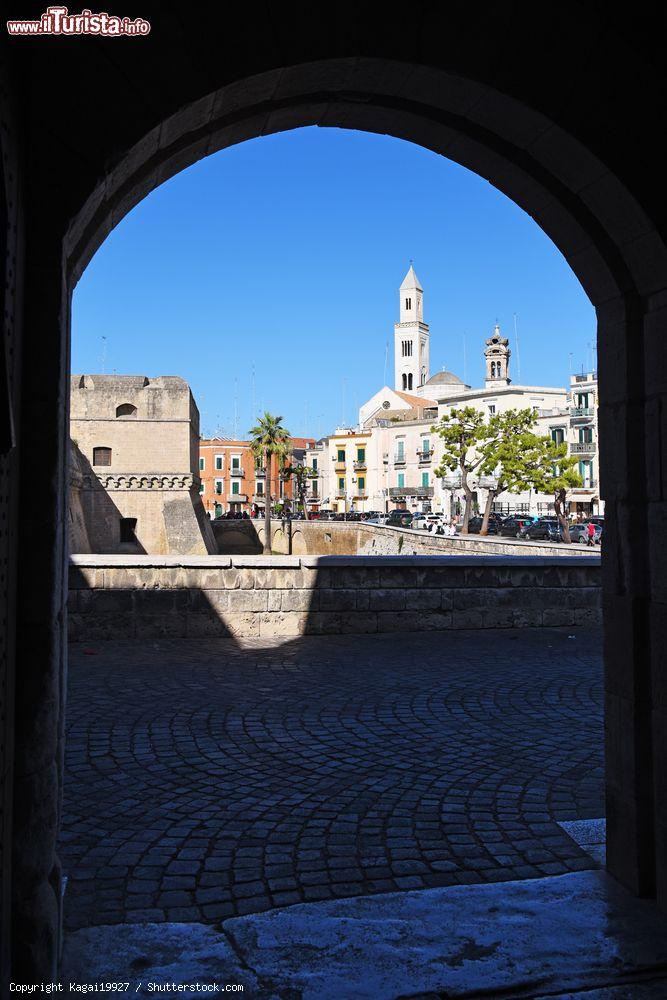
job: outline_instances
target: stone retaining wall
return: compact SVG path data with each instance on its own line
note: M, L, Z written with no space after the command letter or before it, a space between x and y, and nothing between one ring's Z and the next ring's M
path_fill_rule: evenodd
M600 558L592 555L571 559L532 556L420 557L403 556L349 557L248 556L236 557L73 556L70 564L69 629L73 642L122 638L199 638L216 636L265 637L327 634L596 624L600 622Z
M474 535L452 537L435 535L423 530L388 527L361 522L299 521L285 522L276 518L271 521L271 547L274 553L297 555L437 555L445 554L548 555L561 557L580 556L583 548L578 545ZM261 554L265 528L263 519L251 520L222 520L212 523L219 552L232 555Z

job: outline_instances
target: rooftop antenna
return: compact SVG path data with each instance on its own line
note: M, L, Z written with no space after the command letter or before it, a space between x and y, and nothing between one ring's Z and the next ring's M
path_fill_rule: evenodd
M106 374L107 345L107 339L105 335L101 337L102 344L101 357L101 361L102 373Z
M514 327L515 340L516 344L517 364L517 378L519 382L521 377L520 360L520 351L519 338L517 324L517 315L515 312L513 315Z

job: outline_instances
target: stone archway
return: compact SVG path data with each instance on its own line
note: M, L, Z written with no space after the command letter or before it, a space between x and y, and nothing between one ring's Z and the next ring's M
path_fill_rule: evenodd
M608 864L611 872L638 894L660 893L664 906L667 883L664 858L656 870L655 836L666 836L656 818L653 756L661 750L664 719L654 708L658 654L650 639L660 628L660 578L649 536L651 521L648 498L660 488L653 458L658 449L660 410L655 404L663 363L658 331L663 322L667 284L667 248L650 217L605 163L552 119L484 83L416 62L354 57L302 62L240 78L183 106L179 89L142 120L157 122L102 170L92 191L78 177L65 203L80 208L64 233L62 213L39 217L40 203L28 215L33 235L45 226L50 237L27 258L25 293L40 290L41 301L27 311L27 334L45 315L55 367L31 371L23 380L57 424L47 462L53 485L50 545L37 595L20 582L19 636L27 641L17 660L27 671L17 697L17 715L25 724L17 741L16 787L26 794L15 815L15 947L19 966L36 959L46 978L55 954L53 847L57 825L58 775L63 709L63 576L69 311L73 286L92 255L116 223L158 184L203 156L249 138L306 125L342 127L395 135L445 155L484 176L527 211L561 250L597 309L601 392L601 475L609 523L604 578L607 696L607 752ZM38 800L46 830L37 849L28 838ZM27 452L40 435L36 423L24 417ZM30 504L22 513L24 551L30 554ZM37 676L29 665L37 655L41 666ZM31 755L39 745L37 771Z

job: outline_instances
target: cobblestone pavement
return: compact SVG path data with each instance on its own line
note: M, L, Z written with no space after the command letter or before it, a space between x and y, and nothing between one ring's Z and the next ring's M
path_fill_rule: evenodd
M60 852L68 882L65 916L69 927L129 921L214 921L298 902L425 887L537 877L594 867L594 863L555 822L603 815L603 781L600 635L596 629L494 631L304 638L286 642L215 640L75 645L71 648L65 800Z

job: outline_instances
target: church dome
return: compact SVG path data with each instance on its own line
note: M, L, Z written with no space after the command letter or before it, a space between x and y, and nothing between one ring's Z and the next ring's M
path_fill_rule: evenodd
M464 385L462 379L452 372L445 370L441 370L433 375L426 383L426 385L446 384L455 385Z

